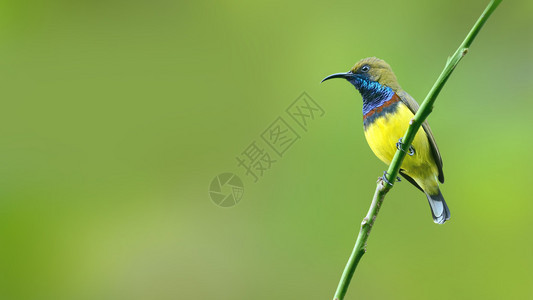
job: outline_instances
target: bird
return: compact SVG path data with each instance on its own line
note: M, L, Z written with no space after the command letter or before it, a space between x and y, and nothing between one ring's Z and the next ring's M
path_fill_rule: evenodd
M344 78L356 88L362 97L363 125L365 138L374 154L386 164L390 165L397 149L403 149L401 139L419 108L419 104L405 91L401 87L390 65L383 60L375 57L368 57L359 61L347 73L338 73L327 76L322 82L336 78ZM443 167L442 158L433 134L427 121L423 121L421 129L417 133L399 171L400 175L426 195L432 212L433 221L438 224L443 224L450 219L450 212L439 187L439 182L444 183ZM388 182L385 171L383 179Z

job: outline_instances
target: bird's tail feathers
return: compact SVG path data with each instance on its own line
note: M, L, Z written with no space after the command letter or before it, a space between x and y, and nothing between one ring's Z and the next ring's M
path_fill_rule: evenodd
M437 194L431 195L427 193L426 194L432 213L433 218L434 222L438 224L442 224L450 219L450 212L448 207L439 189Z

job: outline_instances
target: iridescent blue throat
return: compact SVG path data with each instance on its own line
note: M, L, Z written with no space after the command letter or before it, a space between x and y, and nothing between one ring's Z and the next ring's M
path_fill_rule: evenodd
M368 80L369 79L358 77L354 77L353 79L349 80L356 88L360 93L363 99L363 115L367 114L372 110L383 105L383 104L391 99L395 92L389 87L383 86L377 82Z

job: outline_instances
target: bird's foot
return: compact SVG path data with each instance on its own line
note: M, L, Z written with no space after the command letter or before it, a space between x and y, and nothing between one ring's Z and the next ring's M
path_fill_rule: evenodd
M400 138L398 142L396 144L397 149L401 151L406 152L408 155L413 156L415 154L415 150L413 146L411 145L408 150L408 152L407 152L403 149L403 145L402 138Z
M388 184L392 186L393 184L387 179L387 175L388 175L387 171L384 171L383 176L378 178L378 181L381 180ZM401 180L401 178L399 177L397 177L397 181L400 182Z

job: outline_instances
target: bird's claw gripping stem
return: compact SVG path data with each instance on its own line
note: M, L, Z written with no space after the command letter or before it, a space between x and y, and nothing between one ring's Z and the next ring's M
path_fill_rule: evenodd
M415 154L415 150L413 146L411 144L410 146L407 153L403 148L403 144L402 139L401 137L398 142L396 144L397 149L401 151L406 152L408 155L413 156Z
M391 185L394 185L387 179L387 175L388 175L387 171L384 171L383 176L379 178L389 185L393 186ZM400 182L401 180L401 178L399 177L397 177L397 181Z

